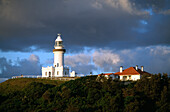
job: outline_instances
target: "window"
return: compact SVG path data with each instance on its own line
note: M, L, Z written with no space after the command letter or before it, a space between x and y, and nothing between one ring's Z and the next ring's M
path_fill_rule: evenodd
M66 76L66 71L65 74Z
M57 71L57 75L59 75L59 71Z
M59 67L59 63L57 63L57 67Z
M59 40L59 45L57 46L62 46L62 42L60 41Z
M56 65L55 66L56 68Z
M129 75L129 79L131 79L131 75Z
M45 76L47 76L47 72L45 72Z
M123 76L123 81L126 81L127 80L127 76Z

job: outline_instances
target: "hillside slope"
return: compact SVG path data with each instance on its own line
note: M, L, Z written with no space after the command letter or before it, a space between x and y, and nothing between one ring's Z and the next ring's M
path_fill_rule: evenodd
M14 80L9 80L1 84L0 85L0 112L9 111L18 111L16 112L22 111L31 112L29 111L42 112L46 111L53 112L64 112L62 111L71 112L95 112L93 111L100 112L141 112L145 111L156 112L154 111L161 112L169 112L169 85L170 81L165 73L161 78L160 74L158 75L154 75L149 79L146 77L144 77L140 80L136 82L132 82L132 83L128 85L124 85L124 83L119 81L115 81L107 80L103 82L96 82L96 76L92 76L84 77L77 79L73 81L63 82L44 80L30 79L26 81L26 79ZM16 86L15 90L8 90Z

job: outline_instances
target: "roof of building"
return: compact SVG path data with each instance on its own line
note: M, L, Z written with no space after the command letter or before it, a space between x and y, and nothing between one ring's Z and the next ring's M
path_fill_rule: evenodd
M99 74L98 76L105 75L113 75L113 73L101 73L103 74Z
M135 67L130 67L126 69L121 72L117 72L113 74L118 75L137 75L142 74L140 75L145 74L151 74L145 71L140 71L142 70L138 68L136 71Z
M61 36L60 35L62 34L58 34L58 36L56 40L54 41L62 41Z

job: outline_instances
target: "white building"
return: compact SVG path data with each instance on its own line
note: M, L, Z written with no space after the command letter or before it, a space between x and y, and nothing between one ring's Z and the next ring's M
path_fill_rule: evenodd
M141 79L141 78L143 75L147 75L151 74L149 73L145 71L144 72L144 68L142 65L140 70L136 64L136 67L131 67L124 70L123 71L123 66L120 67L120 72L118 72L114 73L114 74L119 76L121 81L126 81L130 80L135 81Z
M65 67L64 64L64 53L66 52L65 48L64 50L63 41L61 37L61 34L58 34L58 36L56 40L55 39L55 43L54 48L56 49L53 49L54 57L54 62L53 66L47 67L42 67L42 77L69 77L69 67ZM75 71L74 71L72 72L71 73L71 77L75 77L76 75L75 76Z

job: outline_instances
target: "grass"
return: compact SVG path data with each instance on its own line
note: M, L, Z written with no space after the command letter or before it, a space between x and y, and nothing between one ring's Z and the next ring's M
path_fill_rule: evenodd
M17 91L21 91L22 89L28 85L33 82L39 82L44 84L48 84L58 86L64 83L66 81L55 80L45 79L29 78L17 78L15 79L10 79L4 82L0 83L0 93L2 94L6 94Z

